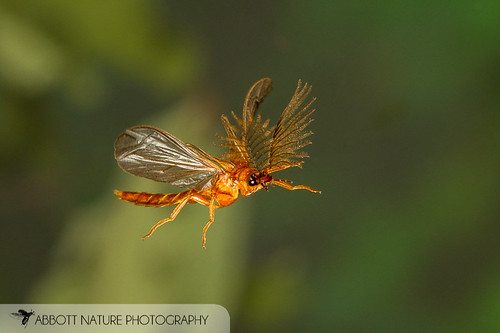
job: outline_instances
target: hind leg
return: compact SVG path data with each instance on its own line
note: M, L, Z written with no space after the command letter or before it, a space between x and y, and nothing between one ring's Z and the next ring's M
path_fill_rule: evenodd
M174 220L179 212L181 211L185 204L189 201L190 197L186 197L176 206L169 218L164 219L158 222L150 229L149 233L142 237L143 240L148 237L152 235L155 230L162 225L168 222L170 222Z
M206 196L201 193L198 193L193 190L180 193L174 198L178 203L177 205L171 214L169 218L164 219L156 223L151 229L148 234L143 237L143 240L148 237L151 236L156 229L165 223L173 221L182 209L186 203L192 203L196 202L208 206L210 203Z

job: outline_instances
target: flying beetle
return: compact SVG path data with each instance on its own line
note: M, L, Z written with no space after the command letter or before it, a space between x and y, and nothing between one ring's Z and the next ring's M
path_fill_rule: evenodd
M137 126L129 128L120 134L114 143L114 155L119 166L130 174L186 188L183 192L173 194L115 191L116 195L122 200L139 205L157 207L171 205L176 205L170 216L156 223L142 239L151 236L156 229L167 222L173 221L187 203L198 203L209 207L209 220L203 228L202 239L202 248L206 243L206 232L214 220L214 209L230 205L240 196L248 196L263 188L268 191L269 185L276 185L289 190L302 189L317 193L322 192L305 185L292 186L291 181L271 177L272 173L292 167L300 167L307 154L300 149L312 143L306 139L313 133L305 128L313 121L311 115L315 110L310 108L315 98L306 101L312 86L298 82L297 87L290 101L274 126L270 126L270 120L263 120L257 109L272 88L272 79L262 78L252 85L245 98L241 119L233 111L234 126L226 115L222 115L221 119L226 132L221 145L228 148L228 152L221 158L213 157L194 145L183 142L171 134L151 126Z

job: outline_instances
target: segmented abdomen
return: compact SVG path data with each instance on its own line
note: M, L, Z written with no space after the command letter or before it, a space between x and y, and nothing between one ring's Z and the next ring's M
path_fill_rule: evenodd
M121 191L115 190L115 194L122 200L133 203L137 205L150 206L157 207L175 204L182 200L185 196L185 192L178 193L172 194L165 194L159 193L155 194L144 192L131 192Z

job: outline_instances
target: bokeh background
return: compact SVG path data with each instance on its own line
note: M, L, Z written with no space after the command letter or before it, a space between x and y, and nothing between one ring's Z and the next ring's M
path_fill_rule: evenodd
M216 303L228 308L233 332L500 332L500 2L495 0L459 1L209 1L111 0L105 1L27 0L0 2L0 157L1 253L0 298L3 303ZM214 143L223 131L219 116L232 110L240 112L247 89L260 77L273 77L274 89L259 110L275 121L291 96L299 78L312 84L316 110L312 141L304 168L283 171L280 176L324 191L321 195L272 187L216 212L216 221L208 232L207 250L201 249L201 231L208 218L208 208L197 205L186 206L174 223L166 225L144 242L140 239L156 221L169 215L172 208L144 208L116 200L112 190L175 192L180 189L123 173L113 159L113 141L124 128L141 124L155 125L217 156L223 152Z

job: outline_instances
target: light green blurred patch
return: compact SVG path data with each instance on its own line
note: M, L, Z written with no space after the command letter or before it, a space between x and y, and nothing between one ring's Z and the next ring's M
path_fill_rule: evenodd
M293 318L300 313L304 295L303 288L307 278L307 258L301 253L292 247L288 248L280 248L275 252L270 254L252 273L253 278L249 283L247 294L247 305L243 314L244 320L248 323L250 331L257 331L264 326L269 330L278 329L283 326Z
M0 79L15 89L32 93L37 93L45 91L59 80L66 66L66 56L61 46L56 43L54 39L42 31L32 22L21 17L6 11L0 8Z
M83 66L88 66L87 62L102 63L108 65L118 73L127 73L152 83L160 89L178 89L194 79L198 75L203 63L202 56L197 43L192 36L182 33L175 21L163 20L167 13L166 7L152 1L126 0L72 2L61 0L36 1L28 0L9 4L10 9L16 16L8 15L0 9L0 35L2 42L0 48L0 59L7 68L11 80L27 79L26 74L33 74L43 77L45 81L54 80L54 76L61 73L64 63L68 61L74 62L65 74L71 77L78 74L78 63ZM33 82L25 82L24 84L36 84ZM28 20L34 16L36 20ZM36 76L32 80L37 82Z
M498 315L498 309L500 309L500 267L497 267L496 271L494 271L489 275L489 279L482 281L481 292L477 294L475 299L477 307L473 315L475 327L478 331L492 331L490 332L500 331L500 318Z

